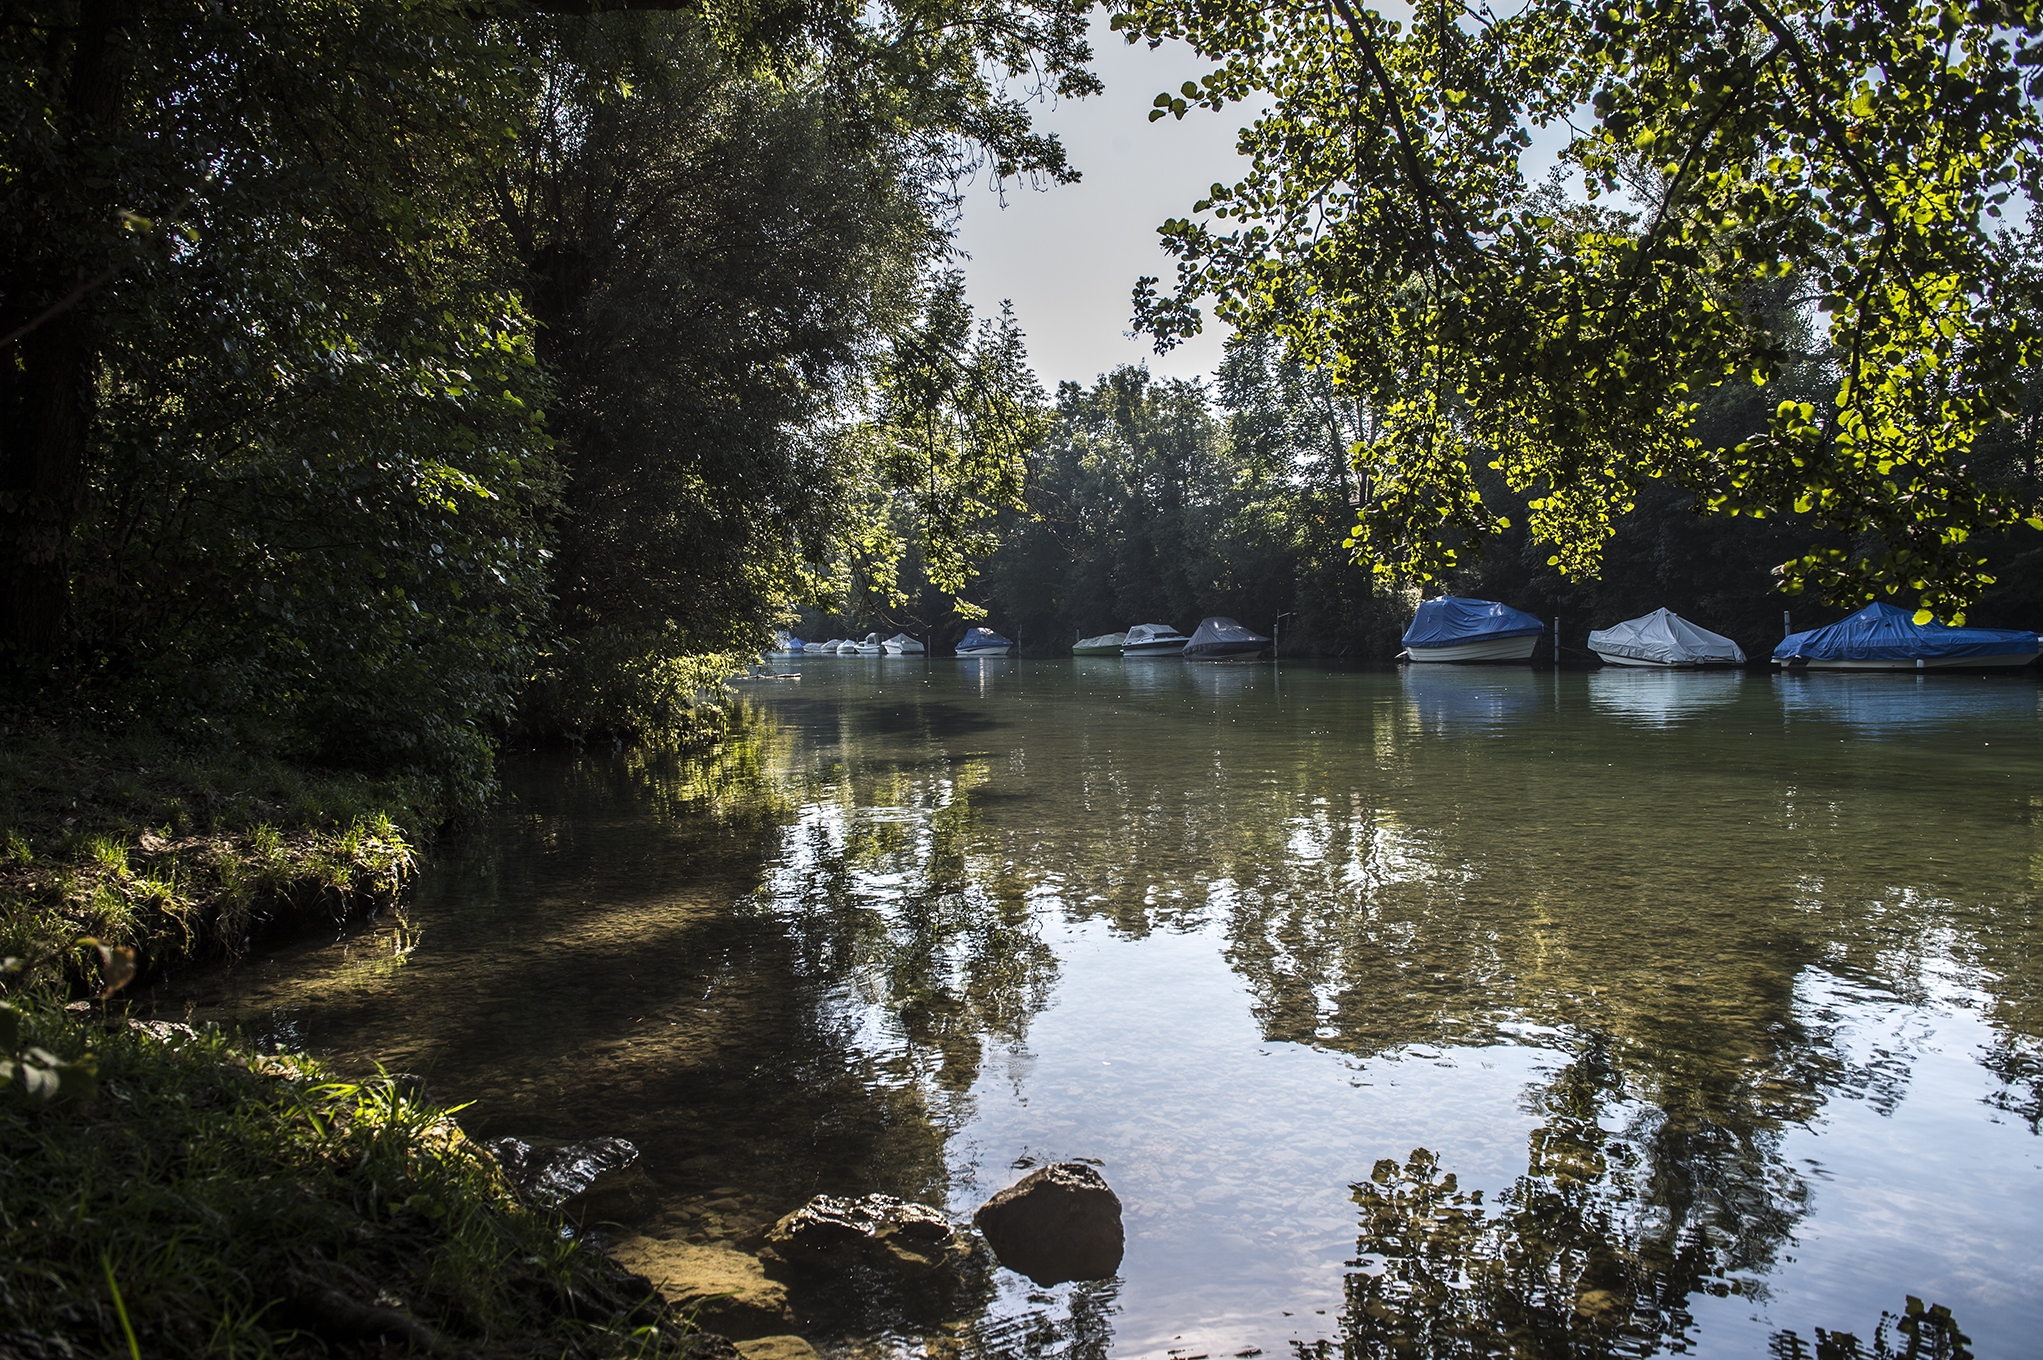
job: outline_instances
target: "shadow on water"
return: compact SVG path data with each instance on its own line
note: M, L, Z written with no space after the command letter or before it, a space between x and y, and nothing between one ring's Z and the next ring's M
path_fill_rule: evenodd
M427 1073L442 1100L472 1100L479 1134L629 1137L645 1155L609 1231L632 1240L741 1249L812 1193L890 1193L962 1215L1034 1160L1097 1155L1127 1206L1130 1252L1120 1280L1041 1291L1003 1275L947 1328L856 1302L816 1300L801 1324L860 1350L1089 1357L1293 1350L1322 1356L1863 1354L1945 1322L1879 1310L1978 1275L1959 1315L2004 1340L2043 1320L2021 1297L2038 1233L2003 1210L2033 1193L2043 1028L2043 792L2034 682L1879 690L1864 678L1427 668L1376 673L1101 659L826 669L764 700L747 735L701 761L625 753L517 765L513 808L440 854L403 919L185 980L162 1004L232 1018L274 1041ZM1919 1178L1907 1211L1943 1254L1934 1261L1864 1206Z

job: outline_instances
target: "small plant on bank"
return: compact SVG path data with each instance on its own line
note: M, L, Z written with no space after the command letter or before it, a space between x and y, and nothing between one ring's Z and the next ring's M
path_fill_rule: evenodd
M29 971L81 989L90 981L91 961L72 952L70 942L85 934L136 951L142 969L156 969L198 956L235 954L262 928L329 919L396 898L415 870L415 846L444 814L440 803L415 782L307 772L277 759L227 747L199 749L152 737L50 730L16 734L0 757L0 950L29 960Z
M11 1081L0 1089L0 1351L30 1355L250 1356L459 1351L483 1355L729 1357L726 1344L691 1332L651 1290L563 1231L561 1219L520 1202L490 1157L408 1079L341 1080L306 1058L257 1055L217 1033L164 1023L85 1019L45 998L16 996L0 1010Z

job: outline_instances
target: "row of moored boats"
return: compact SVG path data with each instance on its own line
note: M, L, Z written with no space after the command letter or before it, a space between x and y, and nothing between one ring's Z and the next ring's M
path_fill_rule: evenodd
M1960 627L1934 622L1916 623L1912 611L1877 602L1838 623L1785 637L1771 657L1784 667L1828 669L1969 669L2026 665L2039 655L2039 635L2033 631ZM1551 628L1537 616L1497 602L1447 595L1422 602L1403 638L1405 649L1398 659L1415 663L1469 663L1527 661ZM1663 609L1589 633L1589 648L1608 665L1648 668L1703 668L1747 665L1748 657L1736 642ZM1167 624L1150 623L1077 641L1072 655L1218 660L1256 657L1271 640L1229 618L1213 615L1188 636ZM776 649L783 654L924 655L925 644L903 633L884 640L875 632L861 641L835 639L809 644L783 634ZM960 658L1013 655L1015 642L989 629L974 627L954 649Z
M1787 668L1882 670L1973 669L2023 666L2037 659L2040 637L2034 631L1961 627L1934 622L1916 623L1913 611L1876 602L1845 619L1822 628L1787 635L1773 650L1772 661ZM1549 627L1538 617L1497 602L1450 596L1423 601L1403 639L1407 648L1400 658L1414 663L1527 661ZM1588 634L1589 648L1606 663L1629 667L1694 668L1746 665L1748 656L1735 641L1695 625L1665 608Z
M833 639L810 643L786 634L777 636L775 651L781 654L819 655L824 654L857 655L923 655L927 651L920 641L903 633L883 640L874 632L862 640Z
M1206 618L1190 636L1166 624L1141 624L1124 631L1079 640L1071 649L1074 656L1115 655L1130 658L1175 657L1214 660L1256 656L1271 640L1246 628L1231 618L1218 616ZM782 634L775 648L780 654L897 655L924 655L924 645L904 634L882 641L874 633L862 642L837 639L809 644ZM1015 651L1015 642L987 628L970 628L954 650L959 657L1009 656Z

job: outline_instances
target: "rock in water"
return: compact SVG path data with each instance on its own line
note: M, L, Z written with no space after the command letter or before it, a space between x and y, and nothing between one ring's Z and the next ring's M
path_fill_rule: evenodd
M874 1193L857 1199L820 1195L778 1221L765 1235L769 1253L790 1265L842 1269L854 1263L881 1267L908 1277L927 1274L953 1264L969 1252L943 1214L933 1208Z
M636 1146L621 1138L604 1137L573 1144L550 1146L505 1136L486 1144L520 1194L532 1203L547 1208L558 1207L589 1190L606 1173L620 1171L638 1159Z
M1071 1281L1109 1278L1117 1272L1125 1250L1120 1201L1098 1172L1084 1163L1066 1162L1037 1169L981 1206L974 1215L975 1223L1002 1264L1044 1286Z

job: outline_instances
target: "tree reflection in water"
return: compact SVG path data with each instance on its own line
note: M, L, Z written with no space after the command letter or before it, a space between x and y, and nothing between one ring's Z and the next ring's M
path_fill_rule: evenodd
M1803 1212L1807 1189L1780 1157L1780 1128L1691 1120L1631 1099L1607 1038L1589 1039L1536 1095L1544 1122L1530 1134L1527 1171L1486 1204L1482 1190L1464 1190L1428 1149L1415 1149L1403 1164L1384 1158L1352 1193L1361 1213L1358 1256L1346 1278L1340 1328L1343 1360L1409 1357L1444 1360L1478 1357L1600 1358L1689 1352L1699 1342L1690 1302L1703 1295L1766 1299L1765 1279ZM1964 1360L1970 1351L1949 1310L1910 1298L1904 1313L1883 1315L1866 1342L1854 1333L1815 1327L1807 1340L1791 1329L1774 1334L1770 1352L1783 1360L1865 1360L1893 1356ZM1300 1345L1301 1360L1328 1360L1332 1344Z
M1698 1294L1764 1296L1762 1280L1801 1213L1805 1190L1779 1157L1779 1131L1682 1119L1630 1098L1607 1039L1589 1040L1536 1096L1544 1121L1530 1136L1528 1170L1487 1205L1481 1191L1467 1191L1422 1147L1403 1164L1383 1159L1353 1194L1361 1209L1360 1268L1347 1279L1343 1324L1352 1354L1365 1356L1634 1355L1685 1349L1694 1337L1689 1301Z

